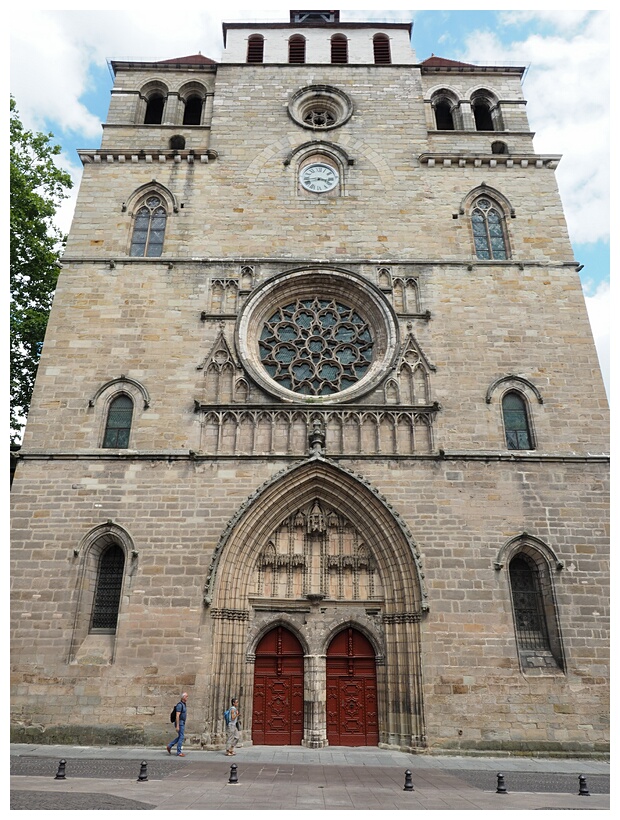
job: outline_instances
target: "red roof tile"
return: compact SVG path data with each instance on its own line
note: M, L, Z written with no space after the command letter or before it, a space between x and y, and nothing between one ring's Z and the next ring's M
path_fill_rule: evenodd
M199 53L194 55L178 58L156 61L161 64L181 64L190 65L209 64L216 65L216 61L206 57Z
M421 65L431 67L463 67L476 68L473 65L436 56L434 54L419 64Z

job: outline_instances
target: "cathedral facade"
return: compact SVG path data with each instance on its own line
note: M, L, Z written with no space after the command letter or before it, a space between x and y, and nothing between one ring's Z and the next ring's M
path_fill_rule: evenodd
M169 739L169 711L181 691L190 692L189 739L196 747L221 748L224 738L223 712L233 695L240 699L244 743L398 747L413 750L605 752L608 742L609 646L608 642L607 403L554 173L561 157L535 153L521 85L524 68L469 65L438 57L416 62L409 23L340 23L338 12L293 11L289 23L225 24L222 60L197 55L160 62L118 62L101 148L79 152L84 170L12 491L12 736L16 741L159 744Z

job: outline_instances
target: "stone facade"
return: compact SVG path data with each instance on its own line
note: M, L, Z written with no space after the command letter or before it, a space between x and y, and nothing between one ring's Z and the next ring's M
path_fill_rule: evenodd
M407 27L308 21L275 26L229 25L221 63L195 57L160 63L119 63L101 149L81 151L84 175L55 298L12 495L12 732L16 740L163 743L171 704L181 690L190 691L190 742L212 748L224 743L223 711L232 693L241 697L244 743L260 720L253 696L264 639L274 628L291 632L303 649L303 744L316 747L328 744L340 684L329 649L349 629L349 683L358 685L354 634L362 634L375 654L361 711L378 726L379 744L418 750L604 752L608 742L608 645L607 404L554 174L559 157L534 153L517 68L458 68L448 61L416 63ZM104 556L120 549L122 567L114 627L96 627ZM136 253L137 224L152 198L165 210L165 234L160 254ZM499 215L500 253L481 259L472 212L487 199ZM131 400L131 423L122 446L110 446L111 408L120 395ZM528 446L510 444L506 396L521 401ZM319 193L302 186L300 171L323 164L333 170L335 185ZM329 42L334 32L349 37L349 63L331 64ZM288 37L306 37L306 64L287 64ZM520 603L519 569L538 611L536 631ZM449 99L458 128L437 128L437 100ZM263 63L246 63L248 37L265 36ZM391 63L373 62L374 35L389 36ZM495 129L481 131L472 112L483 94ZM199 123L182 124L191 96L200 98ZM156 94L164 99L158 122L144 124ZM286 683L279 656L271 680ZM328 125L304 121L328 112Z

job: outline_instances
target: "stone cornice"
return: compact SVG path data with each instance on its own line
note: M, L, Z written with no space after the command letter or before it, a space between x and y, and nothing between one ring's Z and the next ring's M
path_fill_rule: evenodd
M115 149L109 150L99 149L97 150L78 150L78 155L83 165L92 164L126 163L135 164L143 162L147 164L172 162L177 163L186 162L190 164L196 162L207 163L218 158L218 153L211 149L192 149L176 150L172 149L158 150L147 150L141 149L136 151Z
M72 264L95 264L113 267L120 264L143 264L152 266L163 265L170 268L181 265L264 265L273 264L284 265L288 268L295 265L332 265L330 261L319 259L275 257L238 258L230 257L159 257L153 258L116 256L112 259L108 256L99 257L85 256L71 256L67 254L61 258L61 265ZM496 260L481 260L472 257L465 259L446 260L446 258L438 259L381 259L355 258L339 259L337 264L341 267L360 265L430 267L448 268L453 267L464 267L470 270L474 267L489 268L497 267L504 268L517 267L522 270L527 267L532 267L549 269L556 268L580 268L580 263L574 260L559 262L546 262L539 260L522 259Z
M421 164L430 167L465 167L469 166L491 168L504 166L508 168L545 168L556 169L562 157L558 155L518 154L464 153L437 152L435 153L422 153L417 158Z
M436 453L424 454L391 454L387 456L380 454L355 454L329 455L330 460L341 462L368 461L379 461L384 463L387 457L390 461L500 462L579 463L610 463L610 455L606 453L577 454L522 452L496 452L440 451ZM226 454L205 454L195 451L106 451L71 451L53 452L37 451L25 452L15 453L17 460L44 461L128 461L204 461L208 462L229 461L265 461L265 454L244 455ZM283 454L268 454L269 461L284 461L299 462L299 455Z

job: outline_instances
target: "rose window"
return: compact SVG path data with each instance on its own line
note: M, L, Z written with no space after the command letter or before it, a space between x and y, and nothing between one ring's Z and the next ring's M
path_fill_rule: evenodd
M358 382L367 372L371 365L373 356L373 340L368 324L356 310L334 299L300 298L276 310L264 323L259 342L260 359L269 376L280 385L298 394L317 396L330 395L345 390Z
M295 92L289 100L288 109L291 118L299 125L307 129L316 130L328 130L341 126L349 120L353 112L353 103L347 94L336 87L316 84L302 88Z
M335 123L335 118L328 110L316 108L317 109L311 109L304 117L304 121L305 123L314 127L321 128L329 127Z

